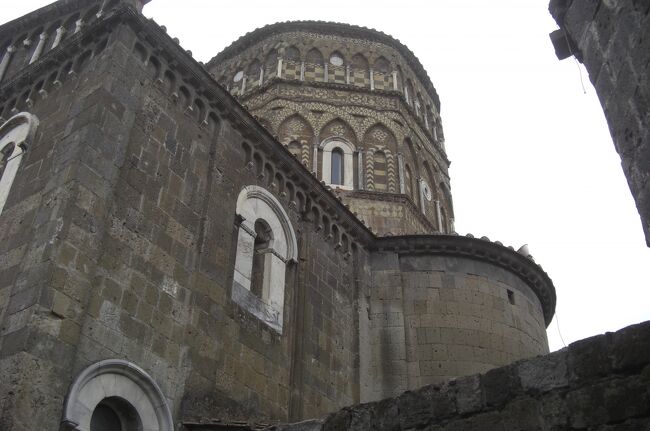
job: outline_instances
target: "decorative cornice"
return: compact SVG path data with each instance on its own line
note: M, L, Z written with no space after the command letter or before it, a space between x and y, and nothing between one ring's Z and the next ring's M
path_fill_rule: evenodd
M423 254L467 257L497 265L513 273L523 280L537 296L542 306L546 327L550 324L555 312L556 300L556 293L551 279L539 264L509 248L485 238L478 239L471 236L443 235L412 235L408 236L382 237L376 239L368 248L372 251L391 251L407 254Z
M436 150L448 168L451 163L446 154L445 150L439 142L434 139L433 135L413 113L401 92L393 90L385 90L376 89L371 92L367 89L351 85L329 82L303 81L274 77L261 86L254 89L241 96L235 96L246 108L246 102L254 96L260 95L266 92L275 85L287 85L301 88L306 87L323 88L354 93L368 94L373 97L378 97L395 98L400 103L402 110L396 110L402 115L408 114L411 120L419 129L429 143L431 148ZM318 99L318 103L327 103L326 101ZM282 95L274 98L275 99L284 98ZM359 106L367 107L366 105L360 104ZM329 102L330 104L335 105L335 102ZM384 111L389 109L381 108Z
M440 112L440 100L429 76L419 60L411 50L397 39L387 34L377 30L349 24L321 21L287 21L272 24L253 30L235 41L210 60L206 66L209 68L219 62L230 59L245 49L264 39L276 34L299 31L326 34L334 34L345 37L350 37L368 40L385 44L394 48L401 53L428 93L436 107L437 111Z

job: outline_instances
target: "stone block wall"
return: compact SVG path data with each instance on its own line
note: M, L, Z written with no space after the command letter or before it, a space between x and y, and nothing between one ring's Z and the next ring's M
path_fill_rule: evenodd
M650 104L650 6L647 2L631 0L595 1L552 0L550 4L550 11L561 29L551 34L558 56L564 58L573 55L588 69L590 79L596 90L609 125L611 135L622 162L622 166L641 218L646 241L650 245L650 153L650 118L648 111Z
M137 364L153 377L166 397L177 424L188 421L277 419L284 421L317 416L358 401L358 380L356 283L364 278L365 254L336 220L323 229L322 219L310 220L304 182L292 183L275 155L258 164L247 161L253 148L255 162L261 160L258 137L232 119L245 113L227 94L215 99L228 116L209 115L201 95L220 90L212 81L201 82L199 64L169 65L154 53L163 42L142 39L133 25L156 26L130 12L94 30L92 42L102 45L81 68L66 76L61 88L37 100L31 110L40 120L36 141L24 159L1 219L0 349L0 429L57 429L68 386L82 369L100 360L118 358ZM249 184L264 187L282 204L298 237L298 263L289 263L285 285L284 330L280 335L230 298L237 243L236 203L240 190ZM321 209L330 201L344 208L333 196L318 198ZM80 46L69 45L71 59ZM49 74L49 63L42 63L43 73Z
M371 286L367 294L366 313L360 317L367 320L362 327L362 378L361 382L362 400L375 400L428 384L442 382L452 378L482 372L524 358L548 352L545 317L540 300L523 279L499 266L481 259L456 256L444 256L412 251L376 251L371 258Z
M560 351L526 360L479 375L474 375L453 380L441 385L431 385L381 401L348 407L323 419L292 425L275 426L271 430L282 431L405 430L424 429L434 431L549 430L625 431L650 429L650 321L621 330L581 340Z
M16 110L28 110L40 120L35 137L27 148L0 219L0 429L22 430L33 429L57 429L64 397L73 373L77 347L84 319L84 310L93 276L90 270L98 257L97 240L105 222L100 215L105 209L104 199L109 192L105 186L113 180L112 168L121 162L119 144L131 119L122 107L106 102L111 99L104 86L107 75L119 75L121 65L110 46L116 35L105 35L85 41L85 62L79 62L83 51L64 50L58 58L49 57L50 65L47 74L57 78L57 83L48 80L41 93L31 92L33 106L27 107L24 98L15 99ZM26 81L17 80L3 90L7 94L25 94L25 86L35 85L43 70L32 70L33 77ZM111 163L102 164L98 154L111 154ZM96 196L88 191L94 187L104 195ZM6 103L11 103L11 98L0 97Z

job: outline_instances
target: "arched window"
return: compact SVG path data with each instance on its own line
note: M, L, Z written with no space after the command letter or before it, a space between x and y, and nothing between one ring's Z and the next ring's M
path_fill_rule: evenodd
M90 431L137 431L142 430L142 421L136 410L130 403L119 397L107 397L100 402L92 413L90 425Z
M24 153L33 138L39 120L34 116L28 113L19 113L0 126L0 215L5 205Z
M97 431L130 431L135 430L174 431L174 426L170 410L166 398L154 380L143 370L133 363L119 359L107 359L90 365L76 377L66 397L61 425L61 429L67 429Z
M277 76L278 52L273 48L266 56L264 63L264 71L265 81L270 78Z
M352 75L351 84L362 87L369 87L370 83L369 78L369 67L368 62L364 56L360 54L355 54L352 58L351 64L352 66Z
M344 156L341 148L335 148L331 154L331 172L330 183L334 185L344 185L343 159Z
M287 61L298 62L300 62L300 51L294 46L290 46L285 49L285 54L284 56Z
M278 200L264 188L250 185L243 188L237 200L237 213L239 220L239 228L231 299L240 306L277 332L282 334L285 280L287 263L297 260L297 243L295 233L288 216Z
M325 183L342 189L351 190L354 188L354 146L341 138L335 137L326 139L321 145L323 155L322 178Z
M322 53L316 48L311 48L307 53L305 63L305 73L304 77L305 81L324 81L324 62Z

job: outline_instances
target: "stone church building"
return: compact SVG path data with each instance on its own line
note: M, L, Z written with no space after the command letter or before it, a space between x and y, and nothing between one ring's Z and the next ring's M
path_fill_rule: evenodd
M160 27L140 13L147 0L61 0L0 27L0 430L141 430L148 431L253 429L268 424L317 417L355 403L375 401L426 385L477 373L548 352L546 329L554 314L556 297L552 281L523 247L518 251L487 239L456 235L439 96L421 63L407 47L385 33L350 25L320 22L289 22L270 25L244 35L206 64L199 63Z

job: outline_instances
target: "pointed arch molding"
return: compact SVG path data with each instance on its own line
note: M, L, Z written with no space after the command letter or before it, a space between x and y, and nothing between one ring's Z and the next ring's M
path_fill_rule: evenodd
M12 117L0 126L0 152L7 145L14 144L13 150L8 156L8 161L0 180L0 214L1 214L8 197L22 159L23 154L33 141L39 121L35 115L25 112L21 112Z
M92 414L96 407L103 399L111 397L119 397L131 404L137 412L142 423L142 430L161 431L174 431L173 419L166 398L157 384L143 369L128 361L120 359L109 359L92 364L81 372L72 383L65 401L61 429L67 431L89 431Z
M239 221L237 247L231 295L232 300L272 329L281 334L283 329L283 315L285 292L285 279L288 262L296 262L298 257L297 239L288 215L278 200L267 190L258 186L250 185L243 188L238 197L236 211ZM261 297L250 291L253 275L253 262L255 250L255 223L262 219L271 229L271 238L265 252L262 291Z

